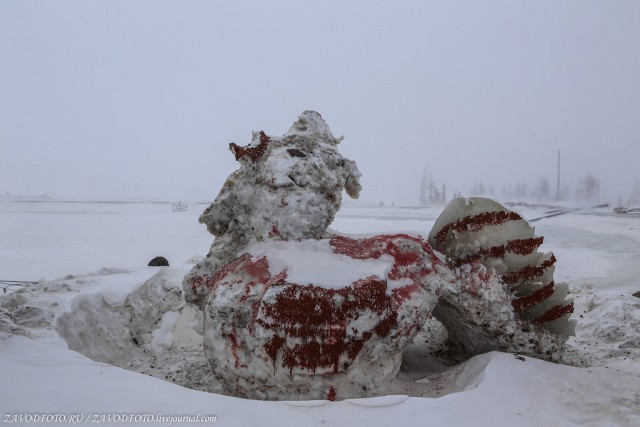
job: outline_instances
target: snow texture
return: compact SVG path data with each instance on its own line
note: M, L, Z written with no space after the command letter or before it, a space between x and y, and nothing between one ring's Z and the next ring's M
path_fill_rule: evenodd
M4 278L29 279L48 276L37 284L0 290L0 376L7 385L0 390L3 413L130 413L216 415L219 423L231 426L251 425L258 420L264 425L301 424L313 426L350 424L380 426L396 423L416 424L428 422L450 425L518 426L625 426L640 425L640 397L637 386L640 376L640 299L632 295L639 291L640 219L601 214L560 216L538 223L546 242L560 257L555 276L571 283L575 306L576 336L568 339L564 362L574 366L554 364L516 354L490 352L454 366L424 348L437 350L447 334L432 318L404 353L403 364L397 378L373 398L340 401L261 402L196 391L220 392L203 356L201 318L190 305L174 304L158 318L158 312L144 329L152 330L147 344L130 346L131 334L112 332L113 340L95 328L101 323L111 330L128 327L127 323L113 320L113 310L126 312L124 301L138 300L137 310L151 312L162 299L180 291L182 278L188 270L193 248L208 246L192 212L172 216L168 204L99 204L0 202L1 238L0 253ZM440 209L351 207L343 209L333 226L344 232L393 234L401 230L415 237L429 229ZM91 315L81 327L95 329L72 352L59 333L58 318L71 319L75 300ZM114 345L133 349L114 358L123 369L90 360L82 354L108 355ZM170 253L171 266L160 270L144 266L154 253ZM167 348L161 354L152 353L154 342ZM96 260L119 268L96 268ZM543 212L529 209L527 217L539 217ZM149 289L144 303L139 298L143 287ZM120 231L130 244L123 246ZM161 421L147 425L168 425ZM65 251L59 250L64 237ZM74 265L68 263L72 252Z

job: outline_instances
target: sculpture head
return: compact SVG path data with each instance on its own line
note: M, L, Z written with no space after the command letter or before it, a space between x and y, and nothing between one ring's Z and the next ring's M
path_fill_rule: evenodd
M253 133L252 143L243 147L232 143L229 148L241 166L227 180L216 199L200 218L200 222L205 223L212 234L218 236L231 232L261 241L267 239L283 239L320 238L333 219L341 204L343 188L351 198L357 198L361 189L359 181L360 173L354 161L346 159L338 152L337 147L341 140L334 137L326 123L318 113L313 111L304 111L286 134L280 138L267 136L263 131Z

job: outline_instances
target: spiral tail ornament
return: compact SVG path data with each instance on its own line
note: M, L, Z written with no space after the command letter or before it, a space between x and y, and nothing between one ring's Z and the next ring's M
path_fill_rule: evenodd
M569 292L568 283L555 283L553 277L556 259L552 253L539 252L538 249L543 242L543 237L535 235L535 229L519 214L490 199L474 197L453 199L437 220L429 236L429 242L433 248L444 254L450 267L458 269L479 263L485 267L487 274L497 275L508 288L512 306L516 316L523 324L529 324L543 328L556 335L566 336L575 335L575 321L569 319L573 311L573 301L566 298Z

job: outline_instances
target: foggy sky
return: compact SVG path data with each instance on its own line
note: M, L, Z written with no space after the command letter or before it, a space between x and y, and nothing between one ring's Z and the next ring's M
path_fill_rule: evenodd
M557 149L562 151L562 182L574 186L589 171L601 180L604 197L613 202L640 177L640 1L594 1L292 1L62 1L0 0L0 194L50 195L92 199L129 197L212 201L227 175L238 167L227 147L230 142L247 145L253 129L281 136L304 109L320 111L336 136L345 135L339 151L357 162L363 175L362 201L417 205L422 174L426 164L437 184L446 184L449 192L467 193L476 181L493 186L498 197L503 185L526 181L530 188L543 176L555 187Z

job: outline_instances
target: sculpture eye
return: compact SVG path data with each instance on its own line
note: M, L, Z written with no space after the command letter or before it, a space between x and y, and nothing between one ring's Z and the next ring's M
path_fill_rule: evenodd
M287 153L288 152L290 156L295 157L306 158L306 154L301 151L301 150L293 148L294 149L287 149Z

